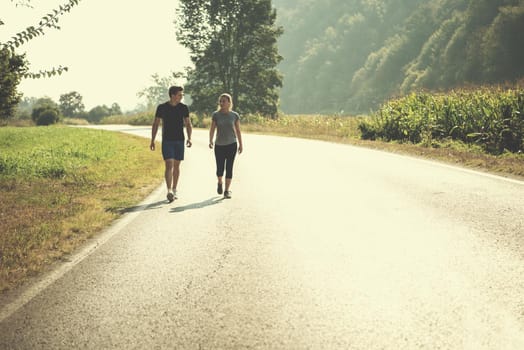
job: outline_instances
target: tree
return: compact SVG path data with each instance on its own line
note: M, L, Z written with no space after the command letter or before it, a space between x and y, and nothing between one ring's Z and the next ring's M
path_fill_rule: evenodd
M91 123L98 123L105 117L122 114L120 106L116 103L113 103L111 107L109 107L105 105L100 105L93 108L86 114L86 119Z
M77 117L84 112L85 107L82 101L83 97L78 92L74 91L61 95L59 99L59 105L62 115L69 117Z
M485 54L484 64L483 68L489 81L506 80L510 81L524 76L524 48L522 44L520 35L516 35L516 33L522 33L524 29L524 3L519 6L511 6L501 7L497 16L487 31L484 41L483 50Z
M110 115L121 115L122 113L121 107L120 107L118 103L116 103L116 102L112 104L109 110L110 111Z
M50 13L41 18L37 26L30 26L12 36L11 39L4 43L0 42L0 124L5 123L14 115L14 108L21 99L21 94L16 90L22 78L37 78L50 77L67 71L67 67L61 66L47 70L41 70L37 72L29 72L28 65L24 55L15 54L16 49L25 44L34 38L45 34L45 30L49 28L56 29L61 29L58 25L59 17L65 13L70 11L72 7L78 4L80 0L68 0L65 4L61 5ZM25 2L18 1L17 4L29 5L30 0L23 1ZM0 26L6 24L0 19Z
M54 124L58 122L60 118L60 113L59 106L51 98L45 97L37 100L33 108L32 115L32 120L38 125L49 125Z
M100 105L91 109L87 114L87 120L91 123L96 123L100 122L103 118L110 115L111 113L109 109L106 105Z
M35 97L23 97L19 104L17 106L14 118L20 120L30 120L33 107L38 99Z
M59 121L60 117L59 111L56 109L43 109L45 110L38 111L38 118L36 118L36 124L40 126L45 126L55 124Z
M21 95L16 89L23 75L27 70L25 55L18 55L5 48L0 50L0 125L6 124L7 120L14 116L16 107L20 101Z
M281 109L286 113L335 113L342 108L351 114L368 113L390 97L422 89L445 90L468 84L501 83L523 80L524 74L524 48L520 34L524 29L524 1L518 0L273 0L279 15L278 20L284 27L285 32L279 39L279 51L285 58L279 66L284 75L284 84L280 91Z
M188 70L188 82L186 86L193 102L192 109L198 112L209 111L215 104L220 93L227 92L232 95L235 109L244 113L261 113L265 115L276 115L278 104L278 88L282 86L282 77L276 68L282 57L277 53L276 38L282 34L282 28L275 25L276 12L271 5L271 0L180 0L180 7L177 11L175 23L177 28L177 38L181 44L189 49L194 68Z
M185 78L185 74L181 72L172 72L171 76L163 77L156 73L151 76L154 83L155 84L142 90L137 93L138 97L146 99L147 109L150 110L156 107L157 105L166 101L169 99L168 92L169 87L173 85L181 85L179 82L181 78Z

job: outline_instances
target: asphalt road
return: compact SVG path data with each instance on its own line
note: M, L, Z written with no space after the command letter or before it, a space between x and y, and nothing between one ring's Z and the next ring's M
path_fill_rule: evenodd
M244 134L244 153L236 159L232 200L217 196L213 152L207 148L207 131L196 131L182 167L178 200L168 205L163 186L107 231L31 287L0 299L0 349L441 349L524 349L524 183L425 161L362 148L305 140ZM125 128L149 138L150 128ZM162 158L158 149L152 156Z

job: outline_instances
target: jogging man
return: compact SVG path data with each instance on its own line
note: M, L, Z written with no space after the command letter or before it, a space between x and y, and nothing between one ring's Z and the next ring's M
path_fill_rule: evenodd
M167 200L171 202L178 198L176 190L180 172L180 164L184 157L184 142L188 149L192 145L191 141L192 127L189 115L189 110L187 106L181 102L183 95L183 88L178 86L171 86L168 91L170 100L157 106L155 117L152 127L152 136L150 146L151 151L155 151L155 139L160 122L162 120L162 152L165 163L165 179L167 187ZM187 142L185 139L183 130L185 125L187 136Z

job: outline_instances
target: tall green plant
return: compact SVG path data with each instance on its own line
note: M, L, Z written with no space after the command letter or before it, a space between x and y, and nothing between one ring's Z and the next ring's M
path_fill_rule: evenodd
M524 88L515 88L505 89L498 87L470 90L459 90L444 94L414 93L404 97L386 102L370 119L362 121L359 126L363 139L383 139L387 141L393 140L417 143L434 139L436 140L451 139L473 144L479 144L488 152L497 154L506 150L512 152L522 152L524 148Z

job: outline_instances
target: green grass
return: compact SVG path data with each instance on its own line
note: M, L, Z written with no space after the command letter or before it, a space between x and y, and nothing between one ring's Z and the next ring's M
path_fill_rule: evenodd
M128 208L136 204L157 186L163 175L163 161L148 149L148 141L134 136L97 130L56 126L50 127L0 128L0 217L0 291L12 288L20 284L27 278L44 270L54 261L63 257L105 227Z
M0 174L3 178L14 177L34 177L56 179L71 177L77 175L81 167L90 167L98 162L114 157L118 147L118 140L105 133L93 131L85 131L56 127L46 129L32 128L0 129L0 170Z

